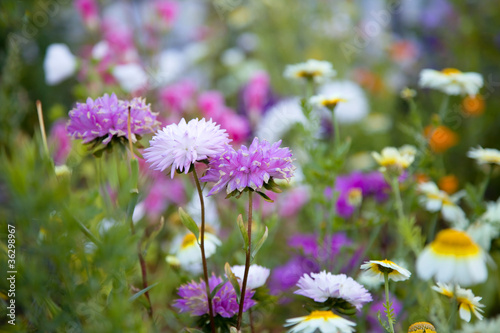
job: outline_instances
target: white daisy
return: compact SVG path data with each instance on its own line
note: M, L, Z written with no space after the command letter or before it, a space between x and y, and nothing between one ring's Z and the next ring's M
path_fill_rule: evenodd
M500 151L496 149L477 147L479 148L472 148L468 151L467 156L476 160L478 164L495 164L500 165Z
M488 274L485 261L486 259L484 252L465 232L453 229L445 229L438 233L435 240L426 246L417 258L416 267L417 273L420 278L426 280L434 277L437 282L448 283L454 283L466 286L484 282L487 278Z
M266 281L270 274L270 269L265 267L254 264L249 267L249 271L247 281L247 289L256 289L264 285ZM245 265L237 265L230 267L235 276L241 281L243 281Z
M458 228L463 230L469 223L464 212L457 204L460 199L464 195L463 191L458 192L451 196L450 196L445 192L439 189L437 185L433 182L426 182L418 185L418 190L421 194L419 198L420 204L429 212L440 212L445 220L450 223L453 227Z
M409 279L411 275L411 272L404 268L389 260L385 259L386 260L372 260L364 263L360 268L366 270L366 272L372 276L377 277L380 281L384 281L384 274L388 272L388 279L395 281L403 281Z
M134 92L146 87L148 82L148 76L142 67L142 66L136 63L127 63L129 64L118 65L113 68L112 74L117 81L125 92Z
M335 117L340 124L348 124L358 122L366 117L370 110L368 100L364 91L356 82L346 80L335 81L329 82L319 87L318 91L320 95L330 97L339 97L345 99L335 107Z
M172 179L176 170L187 173L194 162L203 160L223 152L226 144L230 142L228 135L225 130L220 129L220 126L211 120L207 121L204 118L200 120L196 119L191 119L188 124L183 117L178 124L172 124L165 127L161 130L157 132L150 142L150 147L145 150L144 157L151 166L151 168L162 171L171 167L170 171Z
M347 100L343 98L336 95L327 95L329 96L321 95L315 95L310 98L309 101L310 104L317 107L322 107L326 108L330 110L334 110L338 103L344 102L348 101Z
M498 333L498 330L500 326L500 316L495 317L497 318L490 319L486 319L478 322L474 324L464 324L461 331L458 332L461 333Z
M287 65L283 75L287 78L299 80L312 80L317 83L320 83L336 75L336 72L333 68L332 63L325 61L321 61L313 59L310 59L304 63L300 63L292 65Z
M471 95L476 95L481 87L483 86L483 78L481 74L472 72L465 73L453 68L447 68L440 71L429 69L425 69L420 72L419 87L435 89L449 95L462 95L466 94Z
M482 247L485 251L489 251L491 245L491 241L499 237L500 235L500 199L495 202L490 202L486 203L487 208L485 213L479 217L479 219L467 228L467 232L476 243Z
M441 283L437 283L437 286L433 286L432 289L440 293L449 298L453 298L455 296L458 303L459 309L459 314L461 319L465 321L470 322L472 313L481 321L483 318L482 312L484 311L481 308L485 306L479 302L483 298L475 296L471 290L462 288L458 285L455 287L451 285Z
M313 311L309 315L285 320L286 322L285 327L296 325L289 330L288 333L313 333L318 331L321 333L350 333L355 332L354 327L356 324L337 315L330 311Z
M380 153L376 152L372 152L372 156L381 167L381 171L389 170L390 171L395 171L399 173L404 170L408 168L414 161L415 155L407 146L404 146L399 149L392 147L385 147Z
M176 256L180 264L181 268L194 274L199 274L202 270L202 259L200 247L194 234L189 233L184 236L174 239L171 253ZM205 248L205 255L207 259L216 252L217 247L223 243L213 234L209 232L205 232L205 240L204 244Z
M77 61L76 57L72 54L69 48L66 44L51 44L47 49L46 54L43 65L45 73L45 77L47 85L55 85L72 76L75 72L77 68Z

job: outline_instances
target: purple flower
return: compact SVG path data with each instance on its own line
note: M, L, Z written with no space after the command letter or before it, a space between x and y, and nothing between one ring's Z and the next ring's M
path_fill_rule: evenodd
M181 313L185 312L189 312L194 316L200 316L208 313L208 306L205 281L201 280L199 284L193 281L180 287L178 293L181 298L175 301L173 306L179 309ZM214 315L219 315L225 318L230 318L238 313L239 306L237 302L237 296L231 283L228 280L216 293L212 300ZM254 295L254 291L246 291L243 310L246 311L257 303L251 299ZM209 279L209 288L211 293L223 280L219 277L212 275Z
M167 126L158 132L150 142L150 147L145 150L144 157L153 169L162 171L171 166L171 177L173 178L175 170L182 172L188 173L192 164L197 161L201 161L219 154L223 152L229 142L226 132L218 125L211 120L207 121L204 118L200 120L196 119L192 119L187 124L184 118L177 124L172 124Z
M65 164L67 156L68 156L71 150L71 141L68 135L66 128L66 120L57 120L52 126L50 133L49 141L51 145L53 153L53 158L56 165L60 165Z
M324 237L323 244L318 244L318 237L314 234L297 234L290 237L288 243L289 247L301 249L305 255L313 256L313 258L321 261L330 259L338 254L342 247L351 245L352 241L343 233L335 233L334 235Z
M258 138L255 138L249 148L243 146L237 151L227 145L224 152L210 161L208 173L201 179L203 181L216 183L208 195L212 195L226 188L226 193L229 194L236 190L241 192L248 188L255 190L261 190L264 185L270 182L272 178L289 180L293 175L294 167L292 163L292 156L291 151L287 148L280 148L281 141L271 144L264 140L260 143Z
M135 98L131 101L121 101L114 93L110 96L107 94L94 100L89 97L85 103L77 103L75 108L69 112L70 119L67 129L70 136L75 139L83 139L83 143L89 143L95 140L102 140L102 144L107 145L113 138L124 137L128 139L127 123L128 113L128 108L131 107L131 141L136 142L137 140L136 135L141 135L153 132L159 123L156 119L157 113L153 113L150 108L150 105L145 103L145 99Z
M316 302L324 303L330 298L339 299L349 303L358 310L361 310L364 303L372 301L372 296L365 288L350 277L348 277L344 274L336 275L331 274L330 272L323 271L319 273L304 274L297 283L298 290L293 293L313 299Z
M271 294L275 295L287 290L291 288L296 285L301 276L307 273L315 272L319 272L319 266L316 261L306 258L302 256L296 256L291 259L284 265L277 267L272 270L271 278L269 284Z
M373 303L371 307L367 316L367 321L369 325L369 332L376 333L384 333L385 331L379 323L378 319L377 314L380 310L382 320L386 320L385 308L384 303L385 305L385 300L380 300L379 302ZM392 294L389 295L390 299L392 303L392 308L397 319L401 322L401 318L399 316L402 312L403 307L401 302Z

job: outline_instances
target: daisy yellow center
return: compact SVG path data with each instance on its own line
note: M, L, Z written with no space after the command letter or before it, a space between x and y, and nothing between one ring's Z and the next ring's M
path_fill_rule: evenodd
M196 239L195 235L190 233L191 234L186 235L183 240L181 246L183 249L191 246L195 244L196 243Z
M461 71L457 69L453 68L446 68L441 71L441 72L446 75L459 74L461 73Z
M303 71L299 71L296 75L299 77L305 78L308 79L316 77L314 76L318 76L322 75L322 72L318 71L311 71L301 70Z
M451 290L447 290L449 289L442 288L440 291L441 294L447 297L452 298L453 296L453 291Z
M335 315L333 312L329 311L313 311L312 313L305 317L304 321L312 320L317 319L321 319L325 320L338 318L340 316Z
M388 157L383 157L382 160L380 160L379 164L382 166L388 166L397 164L398 160L396 157L392 156Z
M440 232L437 236L435 240L430 244L431 248L435 253L443 255L466 256L472 256L478 254L480 250L479 246L473 242L469 236L464 232L457 230L451 229L447 229Z
M372 269L376 271L383 274L386 273L391 274L394 270L393 268L385 266L384 264L391 265L395 265L392 261L385 259L380 261L377 263L372 263Z
M346 100L342 98L333 98L329 99L326 99L322 101L322 105L328 108L332 108L336 106L338 103L342 102L346 102Z
M412 332L419 333L436 333L436 331L435 327L431 324L427 322L418 322L411 325L408 330L408 333L414 333Z

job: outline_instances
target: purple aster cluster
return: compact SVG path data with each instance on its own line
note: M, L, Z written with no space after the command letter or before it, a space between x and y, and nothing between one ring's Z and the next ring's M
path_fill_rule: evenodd
M181 298L175 301L173 306L179 309L181 313L185 312L189 312L194 316L200 316L208 313L208 306L205 281L201 280L199 284L193 281L180 287L178 293ZM236 293L231 283L228 280L217 292L212 299L212 303L214 314L226 318L230 318L238 313L239 306ZM254 291L246 290L243 310L246 311L257 303L252 299ZM222 278L212 275L209 279L209 288L211 293L219 284L223 282Z
M354 307L358 310L361 310L363 304L372 301L372 296L362 285L344 274L334 275L329 272L323 271L319 273L304 274L300 279L297 284L298 289L295 293L312 299L316 302L323 303L330 299L345 301Z
M114 93L110 96L107 94L94 100L89 97L85 103L77 103L75 108L69 112L70 119L67 128L68 134L75 139L82 139L84 143L89 143L95 140L100 141L106 146L113 138L124 137L128 139L127 121L128 117L128 110L130 106L131 126L131 140L136 143L137 139L136 136L154 132L159 123L156 118L158 114L151 111L150 104L146 104L145 99L139 98L135 98L130 101L122 100L120 101Z
M209 169L207 173L201 180L207 182L214 182L216 183L208 195L212 195L226 188L226 193L230 194L234 191L241 192L248 188L255 190L260 190L274 179L284 179L288 181L292 176L295 168L292 163L292 152L287 148L280 148L281 141L271 144L265 140L260 143L258 138L255 138L249 148L243 145L238 151L227 145L224 152L211 160L209 165Z
M336 204L336 213L343 218L349 218L355 210L355 206L351 200L350 200L352 192L359 190L363 198L370 197L374 197L379 203L387 199L390 187L385 180L383 174L377 171L368 173L363 173L358 171L345 175L341 175L337 177L333 191L338 192L338 198ZM325 192L325 196L332 198L332 189L328 188Z

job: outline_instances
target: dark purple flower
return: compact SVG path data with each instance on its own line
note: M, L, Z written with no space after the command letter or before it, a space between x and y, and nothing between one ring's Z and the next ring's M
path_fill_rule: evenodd
M181 313L185 312L189 312L194 316L200 316L208 313L208 306L205 281L201 280L199 284L193 281L180 287L178 293L181 298L175 301L173 306L179 309ZM228 280L216 293L212 300L214 315L219 315L225 318L230 318L238 313L239 306L237 302L237 296L231 283ZM257 303L253 299L254 291L246 290L243 310L246 311ZM209 288L211 292L220 284L223 282L222 278L212 275L209 279Z
M106 94L102 97L98 97L95 101L90 98L87 99L86 103L77 103L75 108L69 112L70 119L67 129L70 136L75 139L82 139L84 143L89 143L96 139L102 140L102 144L106 145L111 141L113 137L126 137L128 140L127 122L128 114L128 108L131 107L131 141L136 142L136 135L141 135L153 132L159 123L156 119L157 114L152 112L149 104L145 104L145 99L139 98L135 98L131 101L125 101L119 100L115 94L110 95Z
M318 245L318 236L314 234L298 234L291 236L287 244L291 247L301 249L305 255L312 256L313 258L321 261L331 259L335 256L338 255L342 247L351 245L352 241L343 233L337 233L325 237L322 245Z
M210 161L208 173L201 180L207 182L217 182L208 195L212 195L226 188L227 195L237 190L241 192L248 188L255 190L261 190L265 183L269 183L272 178L289 180L293 175L294 167L292 163L292 156L291 151L287 148L280 148L281 141L271 144L264 140L260 143L258 138L255 138L249 148L243 146L237 151L230 146L226 146L226 150L221 154L217 156Z
M301 256L294 256L286 264L277 267L272 270L269 286L271 294L275 295L287 290L295 286L301 276L312 272L316 273L320 271L320 268L317 262L311 259Z

